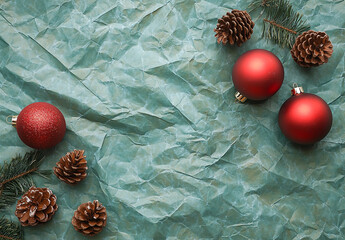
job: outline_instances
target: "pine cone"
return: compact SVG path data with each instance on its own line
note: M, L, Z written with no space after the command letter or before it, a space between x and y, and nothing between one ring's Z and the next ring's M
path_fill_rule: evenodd
M57 210L59 206L55 203L57 199L50 189L46 188L41 188L31 187L22 197L18 202L16 206L15 214L18 218L22 226L34 226L42 222L46 222L50 220Z
M75 212L73 217L72 220L72 224L76 230L86 235L92 236L102 231L103 227L106 226L107 215L106 212L106 208L100 204L98 200L94 200L93 203L91 202L81 204Z
M73 151L68 153L64 156L56 163L57 167L54 167L54 174L61 180L69 184L75 184L79 182L84 179L87 175L86 170L88 169L87 166L87 162L84 155L84 150L75 150Z
M232 13L227 12L223 17L219 19L216 28L213 30L216 32L215 37L217 37L217 41L218 43L222 42L225 45L228 41L232 45L237 44L237 46L241 46L244 42L251 38L251 34L253 33L253 29L255 25L247 11L236 10L232 10Z
M300 66L305 67L310 67L322 65L323 63L327 63L333 52L333 46L330 40L328 35L324 32L317 32L312 30L308 30L310 31L305 32L298 36L294 45L291 51L291 54L293 58Z

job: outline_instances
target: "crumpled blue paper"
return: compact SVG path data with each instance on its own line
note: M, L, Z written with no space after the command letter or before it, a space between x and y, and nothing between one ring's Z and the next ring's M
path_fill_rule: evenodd
M0 103L1 135L0 139L1 163L18 153L24 153L31 150L21 142L14 129L4 121L8 115L18 114L25 106L38 101L48 102L59 108L66 118L67 130L64 140L54 148L46 151L46 159L41 169L52 169L61 156L74 149L84 149L88 162L88 177L77 186L69 186L52 175L50 180L36 178L36 186L50 188L58 198L59 210L50 222L34 227L24 228L25 239L86 239L70 225L73 213L81 203L97 199L107 208L108 222L103 231L91 239L322 239L345 239L345 229L345 150L344 48L345 2L324 0L292 1L293 7L304 15L313 30L327 32L334 47L334 52L328 63L316 68L306 69L300 67L293 61L289 51L261 38L262 19L253 18L256 22L252 38L240 47L217 45L213 30L219 18L232 8L245 10L251 1L171 0L131 0L106 1L102 0L49 0L5 0L0 2ZM333 114L333 126L328 136L318 143L307 147L294 144L285 138L278 127L277 118L280 107L289 97L293 82L302 85L305 91L322 97L329 105ZM285 68L285 80L280 90L268 100L261 102L236 103L233 96L235 91L231 78L231 70L237 58L246 51L257 48L267 49L277 55ZM15 204L0 213L15 221Z

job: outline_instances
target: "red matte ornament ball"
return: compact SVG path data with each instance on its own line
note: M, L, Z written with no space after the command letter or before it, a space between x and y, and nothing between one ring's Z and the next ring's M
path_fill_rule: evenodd
M23 142L30 147L37 149L43 149L52 148L62 140L65 134L66 128L66 124L65 119L63 115L58 108L48 103L42 102L37 102L31 104L24 108L13 122L13 123L17 130L18 135Z
M332 113L327 103L321 98L313 94L307 93L303 93L303 89L299 93L292 89L293 96L288 99L282 106L279 112L278 120L280 129L287 138L294 142L301 144L312 144L324 138L330 130L332 125Z
M247 52L240 56L233 67L232 78L234 85L237 90L236 97L239 101L244 102L247 98L253 100L263 100L268 98L275 94L280 88L284 79L284 68L278 57L275 56L272 52L262 49L255 49Z

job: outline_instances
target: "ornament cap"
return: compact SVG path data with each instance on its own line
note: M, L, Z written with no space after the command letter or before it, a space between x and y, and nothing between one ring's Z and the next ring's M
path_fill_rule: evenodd
M18 117L18 115L14 115L16 116L9 116L6 118L6 122L9 124L10 124L14 127L16 128L17 121ZM11 118L11 121L9 121L9 118Z
M239 92L236 92L235 94L235 98L240 102L243 103L248 99Z
M294 95L299 95L303 93L304 93L304 91L302 87L299 87L297 83L294 83L293 85L293 89L291 91L291 95L296 96Z

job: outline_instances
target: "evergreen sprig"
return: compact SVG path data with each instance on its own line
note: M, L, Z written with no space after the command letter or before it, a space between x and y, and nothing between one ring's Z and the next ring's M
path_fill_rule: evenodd
M5 162L0 168L0 209L1 209L16 201L17 197L27 191L34 183L32 178L32 174L37 174L43 177L48 177L51 171L48 170L44 171L38 169L44 158L44 156L42 152L36 150L26 153L23 158L19 155L15 157L8 163Z
M306 31L310 29L310 27L302 17L303 15L295 11L292 7L288 0L254 0L249 6L249 11L252 11L256 9L262 9L260 16L264 13L264 23L262 36L268 39L272 40L283 47L287 47L291 48L295 42L297 36Z
M253 0L250 5L249 3L248 10L250 12L251 12L255 10L260 8L262 9L261 14L262 15L267 8L271 7L271 5L277 6L276 0Z
M4 218L0 218L0 240L19 240L23 239L23 235L22 228L20 225L13 222Z

